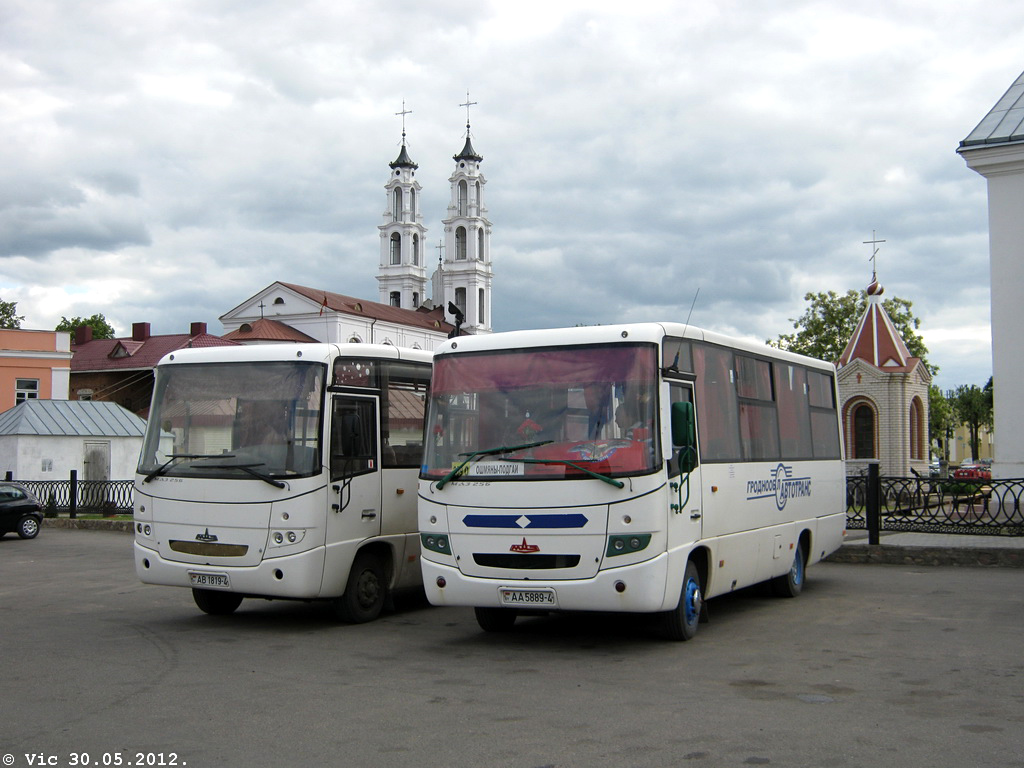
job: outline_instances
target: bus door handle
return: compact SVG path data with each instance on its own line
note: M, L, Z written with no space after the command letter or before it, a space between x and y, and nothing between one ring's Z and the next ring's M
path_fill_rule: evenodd
M697 520L701 518L702 516L701 512L698 510L691 512L690 517L691 520Z
M372 509L364 509L361 514L362 520L372 520L376 518L377 514L376 510Z

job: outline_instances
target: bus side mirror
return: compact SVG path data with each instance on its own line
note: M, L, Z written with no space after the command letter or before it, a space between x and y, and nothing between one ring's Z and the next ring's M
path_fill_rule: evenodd
M681 473L685 474L690 472L696 467L696 432L694 410L693 404L689 402L674 402L671 407L671 426L673 446L679 448L679 468Z

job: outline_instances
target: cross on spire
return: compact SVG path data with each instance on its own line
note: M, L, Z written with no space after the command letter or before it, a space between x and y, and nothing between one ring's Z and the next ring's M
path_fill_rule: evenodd
M402 119L402 139L404 144L406 134L405 123L405 115L413 113L405 108L405 101L403 98L402 103L402 111L394 113L396 115L400 115Z
M461 107L466 107L467 111L467 137L469 136L470 130L470 107L478 103L470 100L470 94L467 89L467 100L465 103L458 105Z
M883 239L877 239L875 229L872 232L872 240L868 241L863 241L864 244L869 244L873 246L873 251L872 255L869 259L872 263L872 280L873 282L877 280L877 256L880 249L876 247L878 244L887 242Z
M443 261L443 254L445 246L443 240L439 240L439 244L435 247L439 253L438 259L439 261L439 266Z

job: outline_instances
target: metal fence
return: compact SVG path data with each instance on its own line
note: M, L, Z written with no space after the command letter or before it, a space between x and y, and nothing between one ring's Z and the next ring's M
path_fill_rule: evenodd
M78 480L74 471L68 480L56 481L16 481L34 494L43 506L45 512L68 513L74 515L79 513L92 514L131 514L133 510L133 480L111 481L92 481Z
M1024 510L1021 505L1024 494L1024 479L986 480L957 480L952 478L894 477L878 477L875 472L867 475L847 478L847 527L851 529L866 529L873 534L883 531L1024 536Z

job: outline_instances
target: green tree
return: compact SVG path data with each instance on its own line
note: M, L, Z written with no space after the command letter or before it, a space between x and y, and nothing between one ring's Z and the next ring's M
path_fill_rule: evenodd
M19 329L25 317L16 315L17 307L17 302L7 302L0 300L0 328L7 329Z
M810 304L799 319L790 318L796 333L782 334L775 340L767 340L768 345L832 362L838 360L855 331L857 324L867 307L866 293L852 289L842 296L833 291L805 294L804 299ZM920 326L920 319L913 314L912 302L898 297L883 300L883 306L908 348L911 355L920 358L934 375L939 369L927 363L928 349L916 331Z
M92 339L111 339L115 337L115 330L106 320L103 314L97 313L88 318L76 317L69 319L63 316L60 322L55 329L57 331L65 331L73 334L78 327L85 326L91 327L93 332Z
M954 430L958 424L957 417L952 404L937 385L932 384L929 388L929 421L930 443L937 442L941 449L942 458L948 462L949 458L949 445Z
M968 427L970 445L973 459L978 459L980 454L980 442L979 433L982 426L992 427L993 419L992 381L991 379L984 389L974 385L962 385L947 394L956 415L958 422Z

